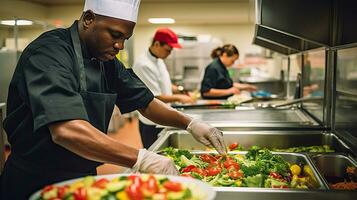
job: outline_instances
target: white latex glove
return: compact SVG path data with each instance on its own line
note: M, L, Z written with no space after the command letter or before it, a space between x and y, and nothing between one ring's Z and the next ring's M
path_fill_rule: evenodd
M214 147L220 154L226 154L226 149L227 149L223 139L223 133L219 130L209 125L208 124L196 119L193 119L188 126L186 130L192 134L195 139L205 145L210 147Z
M140 149L138 155L137 161L136 162L132 168L133 172L137 172L148 173L157 174L174 175L178 175L179 173L173 161L169 158L162 156L150 151L148 151L145 149Z

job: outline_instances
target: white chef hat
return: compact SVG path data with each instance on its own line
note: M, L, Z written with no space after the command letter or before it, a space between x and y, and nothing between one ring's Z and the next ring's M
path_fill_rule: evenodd
M84 7L84 11L91 10L95 13L100 15L121 19L136 22L137 20L138 11L140 3L140 0L86 0L85 3Z

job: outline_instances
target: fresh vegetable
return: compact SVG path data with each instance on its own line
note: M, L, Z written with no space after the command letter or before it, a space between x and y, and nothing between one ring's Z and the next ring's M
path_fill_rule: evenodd
M126 178L118 178L110 180L106 178L97 179L96 181L94 177L87 177L68 185L59 186L55 185L49 185L42 189L39 199L44 200L142 200L151 199L190 200L198 200L205 199L203 191L198 191L198 188L190 184L186 185L179 182L169 180L166 176L142 175L133 174L135 175L126 176Z
M300 175L301 171L301 167L295 164L291 166L290 167L291 173L294 175Z
M278 152L305 152L318 153L322 153L335 152L335 150L329 145L315 145L313 146L300 146L288 148L270 148L269 150L275 151ZM235 142L233 143L232 143L228 146L228 150L233 151L241 151L245 150L244 147L239 144ZM257 146L253 146L249 149L253 149Z
M284 160L282 156L274 154L269 150L254 146L249 149L245 155L239 154L229 154L225 156L210 154L197 154L185 155L188 153L184 150L179 150L168 148L170 155L166 155L175 161L182 176L192 177L209 183L213 186L246 187L288 188L317 188L318 185L310 168L303 169L308 172L302 173L299 165L294 163L290 164ZM239 145L235 144L230 147L234 148ZM292 181L294 175L300 179L295 179ZM184 156L182 153L178 154L177 152L186 152Z

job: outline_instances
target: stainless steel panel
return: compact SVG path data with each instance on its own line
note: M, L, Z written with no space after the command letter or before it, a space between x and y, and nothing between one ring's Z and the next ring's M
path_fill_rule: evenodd
M234 191L223 191L217 190L216 200L231 200L235 199L254 200L260 199L261 200L350 200L355 199L357 193L352 191L348 191L318 190L291 190L273 189L269 190L261 189L250 188L246 188L238 192Z
M313 162L327 183L328 183L332 184L337 182L341 182L347 179L348 180L347 174L346 171L347 167L357 167L357 163L351 158L345 155L339 154L319 154L321 155L316 155L312 157ZM357 171L355 174L356 178L357 176Z
M223 131L224 139L227 145L237 142L246 148L256 145L269 148L287 148L301 146L324 145L329 145L338 152L343 152L350 153L349 148L335 135L331 133L327 133L320 131ZM150 148L152 150L157 151L169 146L181 149L196 150L206 150L205 146L198 142L189 134L185 131L174 130L170 130L166 132L163 132L161 136Z
M317 127L318 125L314 120L298 109L261 109L241 110L219 109L208 110L206 109L196 109L192 110L183 110L182 112L192 117L199 119L217 127L291 127L289 128L298 127Z

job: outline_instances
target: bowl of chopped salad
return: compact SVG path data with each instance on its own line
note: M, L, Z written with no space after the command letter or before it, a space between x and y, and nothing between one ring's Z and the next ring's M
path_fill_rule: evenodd
M185 177L164 175L136 174L122 174L120 175L111 175L91 176L70 180L47 186L33 194L30 198L30 200L45 200L49 199L54 200L114 200L161 200L165 199L178 200L213 200L217 193L207 184L198 180Z

